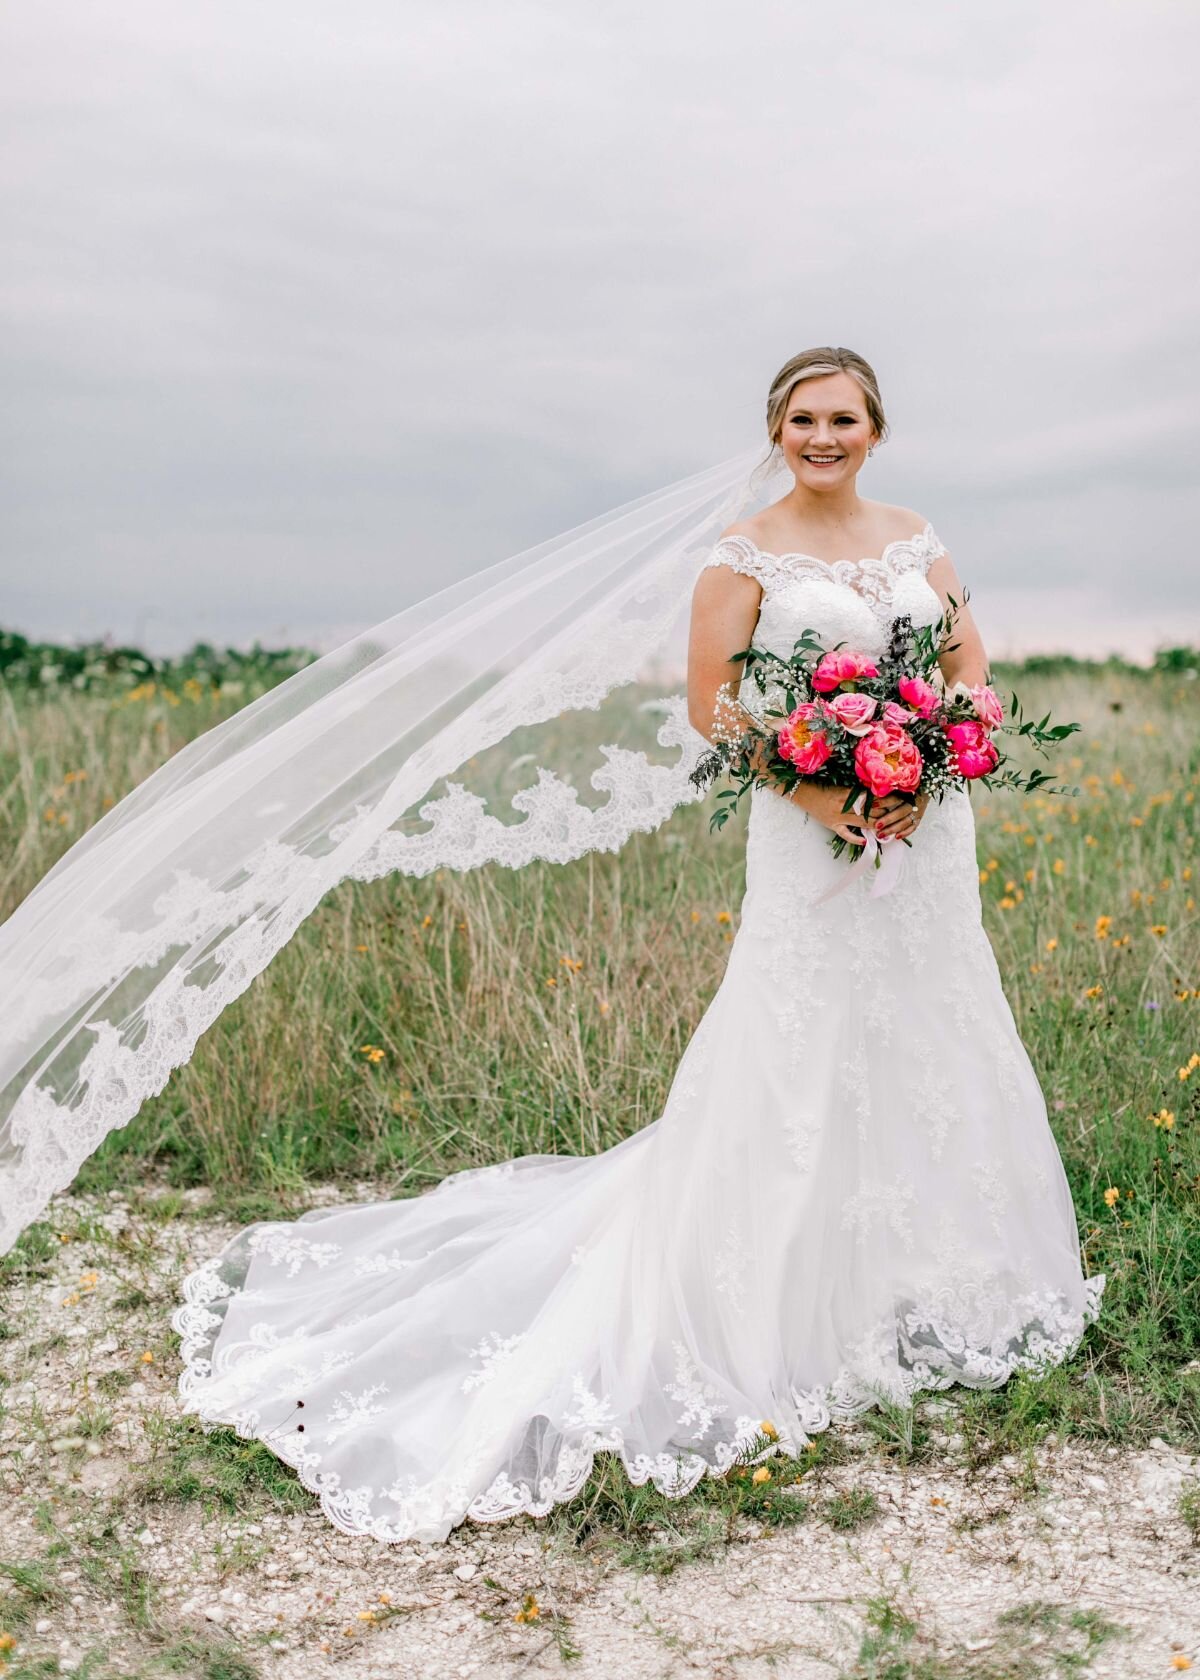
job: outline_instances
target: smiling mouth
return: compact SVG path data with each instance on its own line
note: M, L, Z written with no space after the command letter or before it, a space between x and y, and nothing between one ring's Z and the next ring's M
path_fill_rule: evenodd
M839 456L817 456L805 454L803 458L813 464L833 464L845 457Z

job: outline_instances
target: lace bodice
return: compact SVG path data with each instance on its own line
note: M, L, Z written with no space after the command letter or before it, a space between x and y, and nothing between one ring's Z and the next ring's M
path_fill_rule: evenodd
M761 550L747 535L730 535L719 540L704 565L726 565L759 581L763 594L752 644L782 655L789 655L796 639L806 627L814 630L828 647L842 641L870 655L883 653L892 621L904 613L918 626L935 624L943 611L941 600L925 578L930 565L945 549L928 522L920 533L888 543L880 557L830 563L803 553L772 554Z

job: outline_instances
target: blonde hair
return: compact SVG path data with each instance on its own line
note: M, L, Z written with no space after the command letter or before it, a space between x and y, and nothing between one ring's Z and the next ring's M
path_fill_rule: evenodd
M844 372L857 381L864 394L869 422L878 435L878 442L885 441L888 431L876 375L864 358L848 348L824 346L808 349L792 357L779 371L772 382L768 396L766 414L768 438L773 447L779 443L783 422L792 392L797 384L808 379Z

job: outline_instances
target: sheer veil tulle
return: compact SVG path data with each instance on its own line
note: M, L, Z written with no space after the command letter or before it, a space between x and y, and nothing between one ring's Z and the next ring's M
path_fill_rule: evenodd
M760 444L540 543L421 600L327 654L182 749L117 804L57 861L0 928L0 1253L4 1253L110 1132L126 1124L192 1054L203 1032L245 989L340 881L546 859L562 863L593 850L613 850L699 796L688 776L707 743L688 723L682 682L684 635L694 577L724 526L791 487L780 453Z

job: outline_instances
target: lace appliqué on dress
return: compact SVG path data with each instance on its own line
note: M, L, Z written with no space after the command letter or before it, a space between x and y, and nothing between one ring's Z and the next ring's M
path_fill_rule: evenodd
M895 578L915 569L923 577L936 557L945 551L930 522L919 533L890 542L878 557L830 562L797 551L777 555L760 549L748 536L739 533L720 538L704 565L709 566L724 565L756 580L766 594L806 577L821 581L830 581L850 589L882 607L890 598Z

